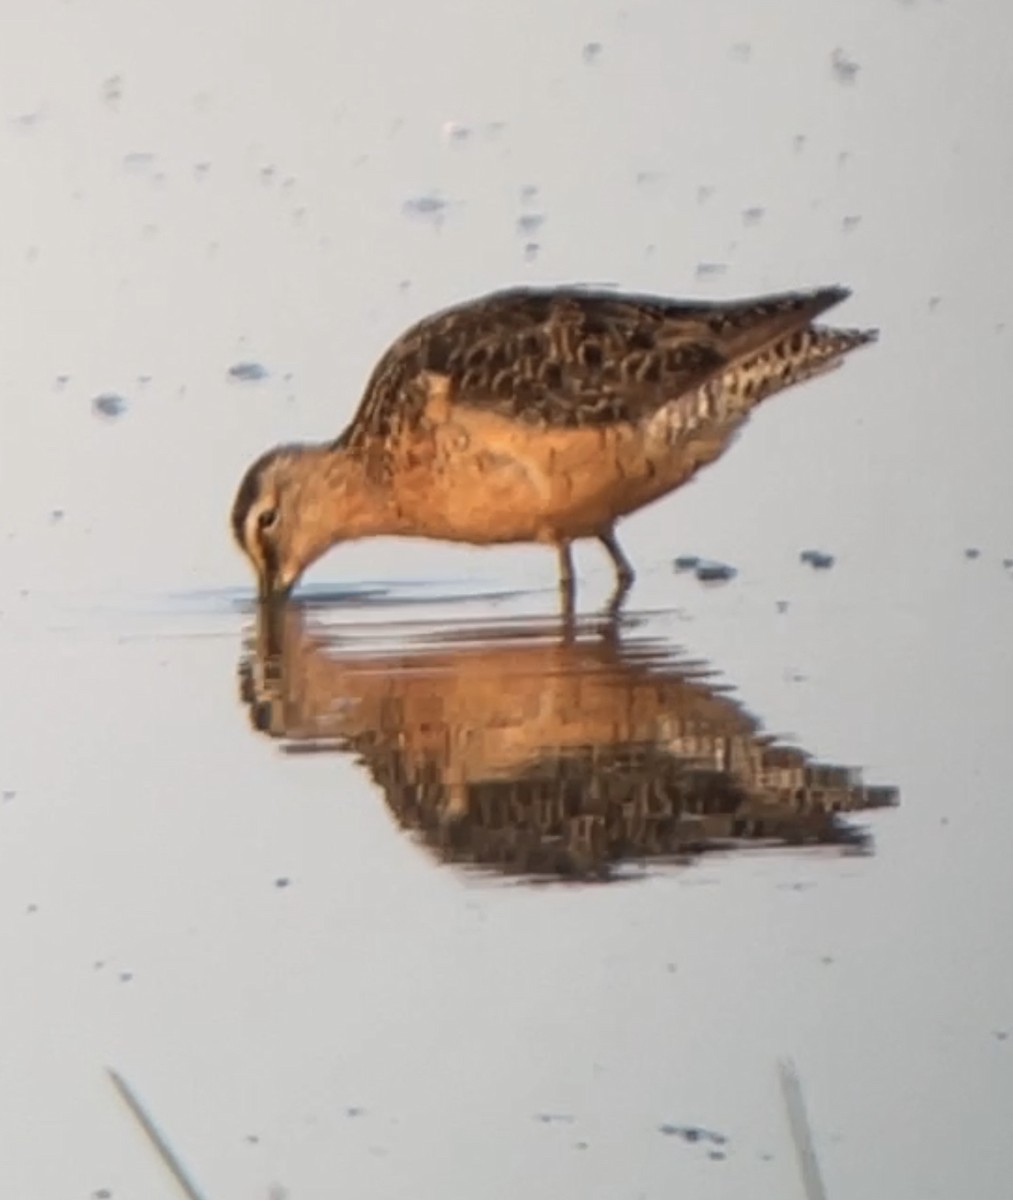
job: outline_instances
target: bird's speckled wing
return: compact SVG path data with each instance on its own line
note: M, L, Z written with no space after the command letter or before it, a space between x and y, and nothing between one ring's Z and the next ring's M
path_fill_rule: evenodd
M501 292L431 315L412 327L385 352L369 380L357 414L341 440L345 444L387 436L418 419L426 402L426 373L448 376L452 403L477 407L529 423L573 427L637 420L694 389L711 376L808 326L816 316L849 295L845 288L831 287L725 303L686 302L573 288L549 290L523 289Z

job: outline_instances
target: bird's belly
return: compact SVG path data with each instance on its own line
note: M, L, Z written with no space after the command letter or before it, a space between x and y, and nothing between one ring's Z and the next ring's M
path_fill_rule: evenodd
M473 543L552 541L596 535L618 519L670 491L701 466L692 453L650 436L644 427L625 424L573 429L529 425L475 409L457 408L436 426L418 430L405 457L411 465L398 474L397 502L404 533ZM704 461L710 461L721 448L698 446Z

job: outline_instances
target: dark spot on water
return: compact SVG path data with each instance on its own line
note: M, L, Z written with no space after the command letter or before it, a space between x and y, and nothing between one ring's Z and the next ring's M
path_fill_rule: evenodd
M1003 567L1007 569L1013 568L1013 558L1003 558L1002 563Z
M976 547L969 547L964 549L964 557L968 560L977 560L980 556L980 549Z
M831 68L836 80L845 85L853 85L856 81L859 69L859 64L848 56L842 48L836 48L831 55Z
M250 361L244 361L235 364L228 369L228 377L233 380L241 382L252 382L261 381L267 378L269 373L266 367L261 363Z
M291 882L290 878L282 876L275 879L274 886L279 889L284 889L290 886Z
M113 1194L112 1190L107 1188L99 1188L92 1192L92 1200L112 1200Z
M528 237L533 237L539 230L545 222L545 215L537 213L526 213L517 218L516 223L516 230L520 235Z
M678 571L694 570L701 562L700 556L696 555L679 555L674 560L674 568Z
M729 52L730 57L735 61L743 64L748 63L751 59L752 48L750 43L746 42L738 42L731 45Z
M727 582L735 578L738 570L728 564L717 562L702 562L696 567L695 574L697 579L702 582Z
M58 388L64 388L69 381L70 377L68 374L61 374L56 376L55 381L55 386Z
M776 603L776 609L777 613L782 614L786 613L789 608L789 601L785 600L778 600Z
M993 1037L998 1041L1002 1042L1008 1040L1009 1036L1009 1030L1002 1029L993 1031Z
M728 1144L728 1138L725 1134L700 1127L679 1125L672 1123L664 1123L658 1126L658 1131L665 1136L678 1137L690 1144L705 1143L720 1147Z
M92 403L93 410L97 415L109 419L116 419L125 413L127 408L127 402L124 397L116 393L108 392L100 394L93 398Z
M5 789L0 794L0 799L4 804L12 802L16 795L16 790L10 789Z
M761 222L765 214L765 209L761 206L752 206L743 210L742 215L743 223L747 226L755 226Z
M592 65L598 62L603 51L603 47L602 43L596 41L586 42L582 48L581 55L583 62L587 65Z
M540 251L540 244L537 242L529 242L525 244L523 252L524 260L529 263L534 262L537 258Z
M117 74L106 78L102 83L100 93L102 101L112 107L116 107L122 98L124 85L123 77Z
M244 1139L247 1144L252 1145L257 1145L260 1143L260 1139L258 1135L254 1134L247 1134Z
M29 903L26 907L26 915L30 915L38 912L38 905L35 903Z
M855 230L862 220L861 215L855 214L853 215L846 215L842 220L842 228L845 233L849 233Z
M695 269L695 274L698 279L708 279L720 277L726 273L727 269L727 264L716 262L705 262L698 263Z
M796 154L801 153L805 146L807 138L805 134L797 134L793 136L792 145L793 150Z
M561 1123L570 1124L574 1122L574 1118L571 1114L561 1113L542 1112L534 1114L534 1119L540 1123L546 1124Z
M134 174L146 174L152 169L156 161L156 157L152 152L134 151L123 156L122 163L125 170Z
M520 187L519 192L520 199L523 204L533 203L537 198L539 191L538 186L533 184L525 184Z
M51 523L58 523L63 520L65 513L63 509L59 508L55 508L50 511L49 517Z
M941 297L937 295L929 296L928 303L928 311L933 312L937 309L941 302Z
M585 1141L579 1141L574 1144L574 1149L582 1151L588 1149L589 1143Z
M126 970L119 972L118 978L121 983L128 983L134 980L134 975L132 971Z
M410 198L402 204L402 212L407 216L414 219L427 220L437 225L441 224L447 213L448 201L435 191Z
M360 1106L346 1106L345 1113L346 1117L353 1119L361 1116L365 1114L365 1109Z
M817 549L806 549L800 552L799 557L800 562L807 564L814 569L821 570L830 569L834 564L835 560L834 556L830 554Z

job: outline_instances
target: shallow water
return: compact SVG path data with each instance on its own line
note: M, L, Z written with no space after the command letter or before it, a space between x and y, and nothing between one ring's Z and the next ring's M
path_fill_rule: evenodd
M0 155L7 168L0 246L0 937L4 968L0 1061L0 1195L33 1199L180 1194L103 1072L111 1065L135 1088L207 1196L372 1197L802 1197L776 1063L795 1060L829 1196L1006 1197L1013 1160L1013 975L1008 948L1013 602L1008 208L1012 180L997 121L1011 103L1005 6L928 3L748 6L519 4L506 15L435 2L421 24L393 1L352 14L296 2L280 26L266 6L230 3L157 9L102 0L28 5L0 46ZM765 404L733 450L689 489L626 522L621 539L639 574L622 616L608 620L609 566L597 547L579 548L580 616L569 626L558 617L553 555L534 547L486 551L390 540L347 547L316 567L284 622L265 627L226 525L231 494L248 459L275 440L333 434L351 414L365 374L390 337L427 310L507 282L566 279L717 297L841 280L856 287L841 321L881 326L883 338L836 373ZM735 569L727 582L704 583L673 561L691 554Z

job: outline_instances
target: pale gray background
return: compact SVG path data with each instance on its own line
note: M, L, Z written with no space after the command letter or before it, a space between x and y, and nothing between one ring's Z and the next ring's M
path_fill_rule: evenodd
M799 1194L772 1063L787 1051L799 1060L831 1196L1007 1197L1013 1157L1013 984L1008 947L1013 604L1010 456L1012 110L1009 4L836 0L451 3L198 0L2 0L0 48L0 791L0 1195L15 1200L176 1195L101 1074L110 1062L137 1084L212 1197L262 1197L278 1182L297 1200L331 1197L787 1197ZM337 432L380 350L407 322L444 303L509 282L579 280L714 297L838 281L857 289L841 319L881 325L884 340L838 374L771 402L731 454L691 489L628 522L625 544L641 570L633 607L659 611L646 628L712 660L770 727L904 789L902 809L876 818L873 859L797 854L719 860L616 889L543 890L484 884L439 868L397 831L358 767L337 758L286 759L248 730L233 679L244 619L230 600L251 582L227 539L226 512L244 463L272 441ZM533 547L494 552L380 541L333 554L313 579L533 587L509 612L550 612L554 556ZM673 553L698 550L739 567L734 585L710 592L670 573ZM732 1137L726 1162L656 1132L661 1122L705 1124ZM579 556L589 604L607 591L606 563L591 549ZM829 575L805 573L796 553L814 543L839 556ZM115 421L95 416L90 401L103 390L123 394L128 409ZM225 379L238 360L262 361L271 377L255 385ZM412 200L445 200L439 219L411 214ZM533 240L516 225L526 212L546 218ZM445 607L447 619L483 616L475 604ZM538 1123L536 1112L569 1113L573 1123Z

